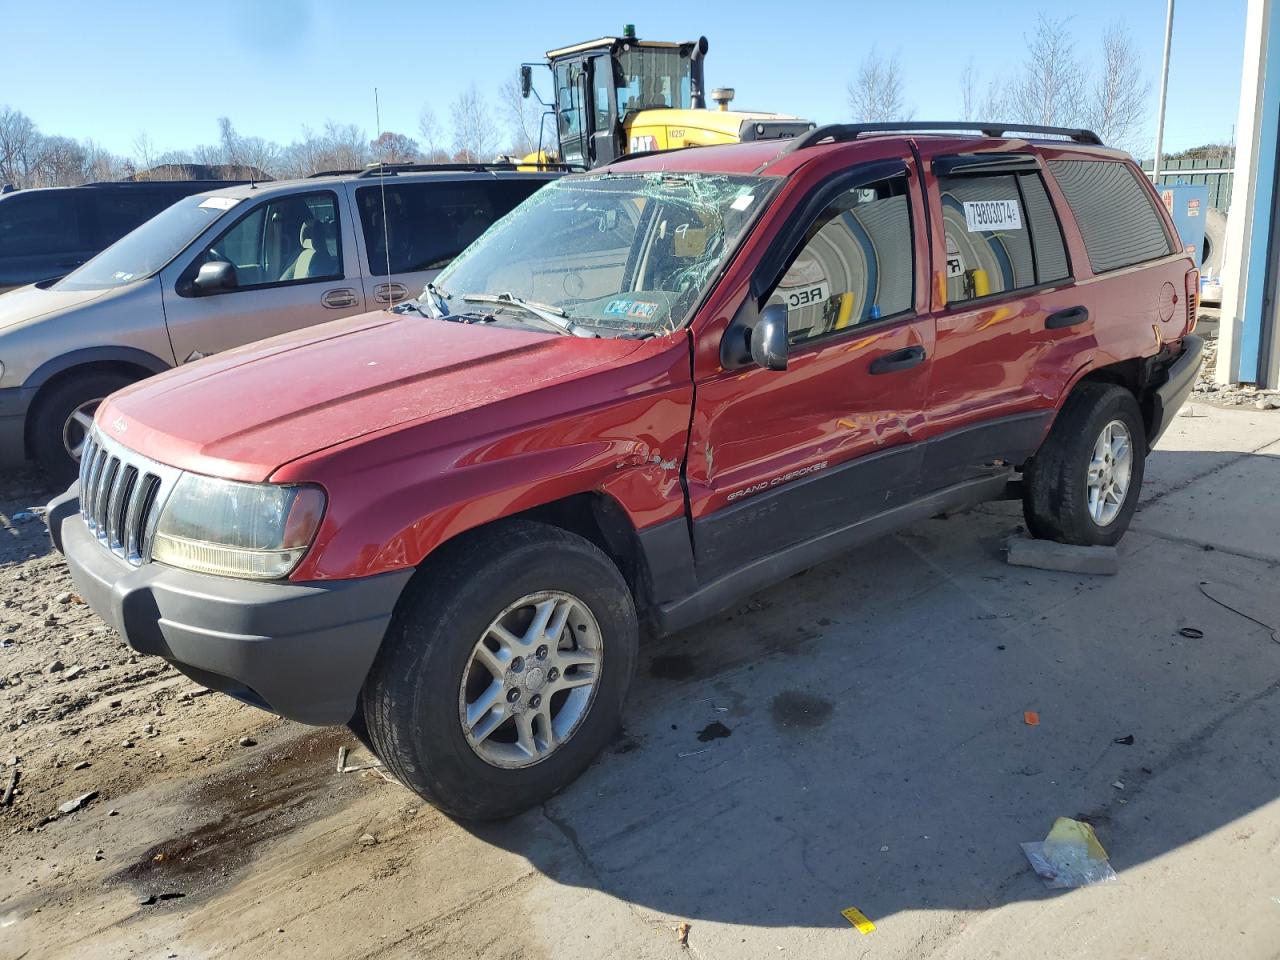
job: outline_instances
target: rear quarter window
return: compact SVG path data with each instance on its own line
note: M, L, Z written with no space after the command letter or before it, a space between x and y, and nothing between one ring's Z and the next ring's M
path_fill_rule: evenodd
M1047 165L1063 193L1080 229L1093 272L1101 273L1156 259L1176 252L1153 201L1129 165L1119 161L1091 160L1050 160Z

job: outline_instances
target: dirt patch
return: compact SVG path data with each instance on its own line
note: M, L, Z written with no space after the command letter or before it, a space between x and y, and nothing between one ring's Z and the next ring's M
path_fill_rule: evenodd
M649 675L655 679L674 680L688 679L695 674L696 662L693 656L685 654L673 654L671 655L661 655L653 657L649 664Z
M732 730L722 723L718 721L713 721L705 726L697 735L697 739L701 742L710 742L714 740L726 738L732 735Z

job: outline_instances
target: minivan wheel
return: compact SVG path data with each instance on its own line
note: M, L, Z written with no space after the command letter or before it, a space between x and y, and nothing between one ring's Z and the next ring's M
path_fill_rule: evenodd
M78 474L80 453L97 407L108 395L132 383L136 379L120 373L100 372L73 378L56 385L38 400L31 419L29 436L32 454L39 465L58 484L69 484Z
M1147 440L1140 410L1131 392L1119 386L1094 383L1079 384L1063 406L1047 438L1024 472L1024 516L1032 536L1077 545L1115 545L1127 529L1137 505L1143 478Z
M362 719L372 748L393 775L444 811L462 819L496 819L511 816L547 799L578 776L615 733L635 665L638 636L636 611L628 586L612 560L586 539L543 523L507 520L445 549L408 587L361 694Z

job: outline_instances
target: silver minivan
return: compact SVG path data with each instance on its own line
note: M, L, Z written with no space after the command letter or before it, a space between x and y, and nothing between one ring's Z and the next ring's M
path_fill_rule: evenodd
M558 173L522 172L505 165L389 165L295 181L249 184L197 194L178 201L63 279L26 286L0 295L0 467L34 459L58 481L70 481L95 407L108 394L141 378L226 349L321 322L381 308L417 294L451 260L491 225Z

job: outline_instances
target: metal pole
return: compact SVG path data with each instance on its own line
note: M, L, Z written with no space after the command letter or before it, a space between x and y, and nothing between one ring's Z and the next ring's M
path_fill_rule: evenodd
M1171 42L1175 0L1168 0L1161 82L1159 94L1159 101L1152 177L1153 183L1158 186L1162 159L1163 135L1165 118Z

